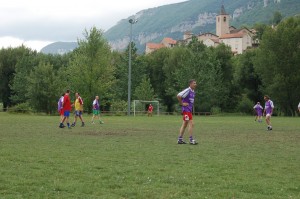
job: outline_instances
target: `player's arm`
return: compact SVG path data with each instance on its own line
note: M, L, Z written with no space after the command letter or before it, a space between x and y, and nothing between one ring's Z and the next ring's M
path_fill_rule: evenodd
M274 107L274 105L272 101L271 102L271 111L270 115L272 115Z
M183 92L178 93L177 98L179 102L180 105L183 106L188 106L189 104L185 102L182 102L182 99L186 97L188 95L189 91L189 89L186 89L182 91Z

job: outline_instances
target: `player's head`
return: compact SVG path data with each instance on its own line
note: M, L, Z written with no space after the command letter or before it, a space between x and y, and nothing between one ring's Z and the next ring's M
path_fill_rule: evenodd
M265 95L264 98L265 101L267 101L271 98L267 95Z
M190 81L189 79L189 84L190 88L194 90L196 87L197 86L196 81L195 79L191 79Z
M257 102L258 106L260 103L261 102Z
M94 98L98 100L99 98L99 96L97 96Z
M77 93L76 91L75 96L78 97L79 95L78 91Z
M66 94L70 95L68 94L70 94L70 90L68 88L66 91Z

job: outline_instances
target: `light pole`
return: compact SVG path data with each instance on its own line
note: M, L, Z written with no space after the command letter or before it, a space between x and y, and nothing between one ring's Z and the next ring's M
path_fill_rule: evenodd
M130 35L129 52L129 61L128 66L129 64L128 69L128 108L127 115L130 116L131 108L131 61L132 45L132 25L138 22L137 21L136 19L129 19L130 27Z

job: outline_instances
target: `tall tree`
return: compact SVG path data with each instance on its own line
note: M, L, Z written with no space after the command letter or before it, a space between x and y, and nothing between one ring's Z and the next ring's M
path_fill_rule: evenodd
M263 100L261 91L260 89L262 84L261 81L259 74L257 72L254 67L254 61L256 57L256 51L254 50L249 50L244 53L235 57L234 58L235 61L234 82L239 90L241 95L245 95L244 98L246 98L250 99L253 103L258 101L262 101Z
M36 111L41 112L50 113L50 114L57 110L56 108L57 106L57 97L59 97L55 94L58 93L58 87L56 86L57 80L57 76L54 70L52 65L49 63L40 62L38 66L33 69L30 74L28 80L28 84L26 97L28 97L30 104Z
M3 49L3 47L0 51L0 93L1 101L3 102L3 106L4 112L8 107L13 105L13 101L11 99L12 91L10 85L12 82L14 77L16 64L21 58L25 54L27 54L30 49L23 47L25 46L21 46L17 48L11 48Z
M38 55L36 51L29 51L26 53L24 53L22 57L18 60L15 68L15 72L13 80L11 82L10 87L12 91L10 99L11 99L14 104L22 103L27 101L28 100L28 96L26 96L27 92L27 88L29 83L29 76L34 67L38 66L39 62L39 60Z
M94 100L95 95L99 95L100 99L104 104L103 99L111 97L112 93L111 88L115 81L114 75L115 69L114 65L112 63L112 54L108 42L104 39L102 31L97 29L96 27L92 27L89 32L86 29L84 35L86 38L78 41L79 46L73 54L70 63L68 70L69 75L67 77L70 83L70 89L74 92L79 92L85 101L85 108L90 111L92 109L91 105L93 98Z
M292 17L281 22L275 29L269 28L265 31L255 62L255 66L257 70L261 75L265 93L270 95L277 107L286 115L295 115L297 106L299 102L300 84L299 86L300 78L300 47L300 17Z
M146 76L144 74L144 76L141 80L139 85L135 88L134 93L134 95L133 95L136 100L147 100L149 101L154 100L154 91L150 82L150 79Z

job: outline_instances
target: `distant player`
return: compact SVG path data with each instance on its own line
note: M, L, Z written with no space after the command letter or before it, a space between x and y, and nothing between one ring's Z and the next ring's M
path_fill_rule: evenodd
M298 108L299 113L300 111L300 103L299 101Z
M70 92L71 91L67 90L64 96L63 103L64 118L63 119L61 122L59 127L62 128L64 127L64 124L65 120L69 129L71 128L70 126L69 119L71 108L71 103L70 98L69 96Z
M255 110L256 114L255 121L257 121L261 123L262 122L262 118L263 108L260 104L260 102L256 102L258 103L252 108Z
M192 112L194 102L195 94L195 89L197 85L195 80L193 79L189 81L189 87L179 93L178 92L177 98L179 102L182 107L183 122L179 132L178 142L176 143L181 144L186 144L184 140L183 141L183 137L186 127L188 126L189 139L189 143L194 145L198 143L193 139L193 131L194 125L193 121Z
M82 117L83 109L83 101L79 93L75 93L75 97L76 99L74 104L75 110L74 115L75 113L74 119L74 123L73 121L72 126L73 128L76 124L78 116L79 118L80 119L82 123L81 127L83 127L85 124Z
M60 116L60 122L61 124L64 117L63 104L64 94L65 96L64 92L58 101L58 112Z
M148 109L148 117L152 117L153 108L152 104L149 104Z
M271 117L273 113L274 105L272 101L271 101L269 96L267 95L264 96L265 104L264 115L266 116L267 130L272 130L271 121Z
M93 111L92 124L95 124L94 121L95 118L97 117L99 121L100 125L101 124L105 123L100 119L100 109L99 96L96 96L94 101L93 102Z

